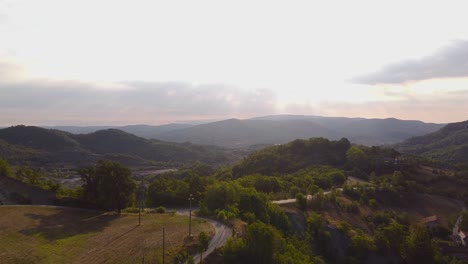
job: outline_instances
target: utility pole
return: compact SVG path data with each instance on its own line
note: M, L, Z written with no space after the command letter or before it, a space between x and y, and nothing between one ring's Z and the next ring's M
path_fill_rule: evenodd
M143 182L141 182L137 192L137 203L139 211L139 215L138 219L139 221L138 225L141 225L141 212L144 207L145 191L146 188Z
M163 226L163 247L162 260L162 264L166 263L165 262L165 229Z
M191 222L192 210L192 202L194 199L192 195L193 194L190 194L188 199L189 201L189 238L192 238Z

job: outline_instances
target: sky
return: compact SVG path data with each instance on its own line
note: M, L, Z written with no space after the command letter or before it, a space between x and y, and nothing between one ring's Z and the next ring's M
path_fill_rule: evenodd
M468 21L466 1L295 1L270 1L174 0L170 1L68 0L0 0L0 126L21 124L34 125L101 125L156 124L286 114L383 118L391 117L441 123L468 120Z

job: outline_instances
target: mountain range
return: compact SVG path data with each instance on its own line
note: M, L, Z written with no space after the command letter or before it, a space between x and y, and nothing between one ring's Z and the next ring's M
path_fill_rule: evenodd
M12 164L33 165L43 166L48 165L86 165L95 162L100 159L109 159L121 162L130 166L154 165L164 163L176 165L201 161L213 165L227 164L240 159L242 155L237 152L214 146L201 146L188 143L174 143L151 139L147 139L115 129L106 129L87 134L74 134L54 129L48 129L31 126L15 126L0 130L0 156Z
M74 133L53 129L48 129L31 126L17 126L0 129L0 156L13 164L31 164L35 165L54 164L70 164L79 165L92 163L100 159L110 159L120 161L129 166L139 166L164 163L181 164L200 161L214 165L228 164L239 160L251 151L263 148L269 145L278 145L298 139L306 139L314 137L322 137L335 140L345 137L355 144L370 145L390 145L402 152L420 155L447 162L464 163L468 154L468 121L444 125L394 119L375 119L284 115L282 116L269 116L243 120L231 119L197 125L183 124L172 124L159 126L139 125L120 127L128 131L105 127L55 127L74 132Z
M232 119L196 125L186 124L171 124L158 126L140 125L112 127L145 138L181 143L186 142L204 145L214 145L231 148L245 148L257 145L272 145L286 143L295 139L306 139L314 137L323 137L333 140L345 137L355 144L370 145L378 145L393 144L415 136L420 136L436 131L444 126L443 124L426 123L414 120L401 120L393 118L381 119L350 118L342 117L328 117L304 115L274 115L241 120L237 119ZM107 127L49 127L73 133L90 133Z

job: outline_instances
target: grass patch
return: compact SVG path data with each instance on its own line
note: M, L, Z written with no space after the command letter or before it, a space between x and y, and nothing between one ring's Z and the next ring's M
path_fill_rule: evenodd
M143 257L147 263L155 263L160 262L162 251L162 227L166 229L166 259L168 263L172 263L175 256L184 246L184 238L188 232L188 217L168 214L154 214L150 213L142 214L142 224L138 227L138 215L130 214L119 216L114 214L97 211L68 208L51 208L28 206L0 206L0 249L0 263L142 263ZM194 219L192 226L194 233L205 232L213 232L211 226L207 222Z

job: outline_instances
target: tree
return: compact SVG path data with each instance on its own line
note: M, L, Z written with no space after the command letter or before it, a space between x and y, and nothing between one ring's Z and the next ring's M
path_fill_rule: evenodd
M305 211L307 208L307 198L302 193L298 193L297 195L296 193L296 204L300 210Z
M21 166L16 169L16 178L19 180L32 185L40 185L41 181L41 175L38 171L34 171L33 169L26 167Z
M436 250L433 245L431 239L430 235L426 227L422 225L412 225L410 228L410 233L408 237L404 248L405 250L405 258L408 263L434 263L435 261Z
M285 211L281 209L278 205L270 203L268 206L268 212L270 223L273 226L279 230L286 234L290 231L290 227L291 225L287 215L286 215Z
M239 205L238 207L241 213L249 212L253 212L257 219L265 223L269 223L269 218L267 209L268 205L267 197L263 193L259 193L252 189L243 190L240 194Z
M246 244L244 240L240 238L229 238L227 241L226 245L224 247L223 257L225 263L243 263L245 259L246 255L247 248Z
M89 166L87 167L83 167L78 169L78 173L81 177L81 179L83 183L82 188L83 186L83 194L85 199L89 201L97 202L98 198L98 186L97 188L99 178L97 177L96 172L96 167L94 166Z
M205 194L205 203L208 209L213 212L217 209L227 209L229 205L232 205L239 202L240 197L239 196L240 189L241 189L239 185L233 182L218 182L208 187Z
M200 257L201 261L200 261L202 264L202 260L203 252L207 250L209 245L209 242L210 240L208 236L205 232L201 232L198 237L198 248L200 252Z
M121 210L122 209L129 205L132 200L136 187L135 183L131 177L131 172L129 168L123 166L119 163L107 160L103 161L99 161L94 167L89 167L78 170L84 182L83 189L87 199L105 208L115 210L120 214Z
M247 227L247 241L248 263L273 263L273 255L277 246L278 240L278 236L277 232L274 228L261 222L257 222L252 224Z
M11 170L9 164L4 160L0 158L0 176L5 177L5 176L10 177L11 175Z
M356 168L362 170L366 168L367 164L367 157L363 150L362 151L359 147L353 146L346 151L346 157L348 164L349 168Z
M398 252L400 252L405 241L406 235L407 235L404 226L395 222L393 222L386 226L382 226L376 231L375 240L378 247L383 250L392 250Z
M363 234L358 234L351 237L351 241L350 246L348 249L349 253L354 256L359 260L362 262L364 261L370 251L374 250L375 246L374 247L374 242L369 238Z
M326 175L328 176L326 177L330 178L333 184L333 185L337 186L341 185L346 181L346 177L342 171L332 171Z

